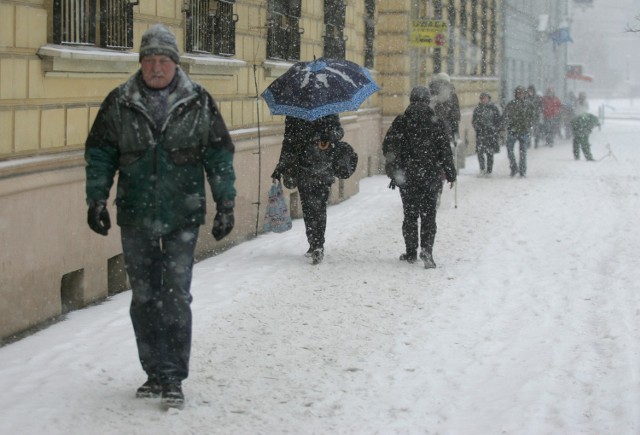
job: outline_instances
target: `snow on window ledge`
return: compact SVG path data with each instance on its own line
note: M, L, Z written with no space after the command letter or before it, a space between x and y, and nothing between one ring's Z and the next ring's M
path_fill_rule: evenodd
M191 74L230 75L237 74L239 70L247 65L245 61L212 55L202 54L204 55L188 53L190 54L184 54L180 57L181 67L186 73Z
M279 77L287 71L295 62L280 61L272 60L265 60L262 65L265 70L266 76L267 77L275 78Z
M42 60L42 68L45 73L133 73L138 67L138 53L125 52L103 49L95 47L71 46L48 44L38 49L37 54Z
M131 74L139 68L139 53L104 49L92 46L72 46L48 44L38 48L37 54L42 60L42 66L45 73L50 74L69 73L73 74L84 73L121 73ZM182 69L191 74L234 75L241 68L246 67L246 62L212 55L184 54L180 57Z

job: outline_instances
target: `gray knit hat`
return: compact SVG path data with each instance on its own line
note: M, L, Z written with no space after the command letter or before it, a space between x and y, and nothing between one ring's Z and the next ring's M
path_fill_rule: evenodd
M155 24L148 29L142 36L140 50L139 60L141 61L143 57L153 55L165 55L171 58L176 64L180 64L180 58L175 35L165 26L161 24Z

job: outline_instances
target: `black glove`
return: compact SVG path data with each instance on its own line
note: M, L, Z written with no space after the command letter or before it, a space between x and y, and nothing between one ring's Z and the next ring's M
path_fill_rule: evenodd
M212 234L216 241L218 241L222 239L231 232L234 226L235 221L233 211L233 209L221 209L217 211L214 219L212 231Z
M87 221L90 228L95 232L106 237L111 226L109 214L106 205L106 200L98 200L96 201L91 201L89 207Z
M271 178L275 180L279 180L282 178L282 174L277 167L273 172L271 176Z
M395 190L396 187L396 183L394 179L393 178L390 182L390 183L388 187L393 190Z

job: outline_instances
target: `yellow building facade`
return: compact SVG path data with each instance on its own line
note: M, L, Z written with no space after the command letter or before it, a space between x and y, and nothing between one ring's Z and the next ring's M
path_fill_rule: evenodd
M387 125L405 109L412 86L427 83L436 66L450 75L461 99L467 134L469 117L480 91L498 91L496 71L469 67L480 55L465 43L451 50L411 47L409 41L413 20L454 15L453 35L460 33L461 11L467 20L491 20L500 4L494 0L423 0L418 2L405 0L193 0L0 0L0 240L0 343L49 320L128 288L123 268L118 227L112 229L108 237L101 237L90 231L86 223L83 145L103 98L138 69L138 51L141 34L154 23L164 23L176 34L181 50L181 67L196 81L206 87L217 102L236 145L237 200L236 227L230 236L218 244L203 227L197 248L199 259L256 236L262 225L271 173L279 156L285 118L272 115L259 94L297 60L308 60L330 54L367 66L382 89L364 103L358 111L341 114L346 139L359 154L359 165L352 179L335 182L330 201L335 204L357 193L359 179L380 173L382 159L380 147ZM288 191L293 214L299 216L296 191ZM470 23L458 39L479 39L481 32L472 37ZM208 226L212 222L215 205L209 204ZM499 56L499 46L492 46L492 56ZM115 216L115 208L110 200L110 213Z

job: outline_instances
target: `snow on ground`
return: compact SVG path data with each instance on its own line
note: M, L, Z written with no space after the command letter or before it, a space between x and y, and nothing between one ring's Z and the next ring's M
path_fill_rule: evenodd
M528 178L509 178L505 147L500 149L493 178L479 178L476 157L470 156L460 174L456 203L455 191L446 191L438 216L434 271L400 262L402 211L398 192L387 189L387 179L381 175L361 181L359 195L329 209L325 263L311 267L302 255L306 250L303 223L298 219L289 233L263 235L196 265L193 284L194 335L190 378L183 384L188 403L183 411L162 411L157 400L135 400L134 391L145 379L138 362L128 313L129 291L98 305L69 314L66 320L0 349L0 433L49 434L570 434L640 434L640 251L640 232L636 229L640 205L640 121L610 119L591 136L596 162L574 161L569 141L530 150Z

